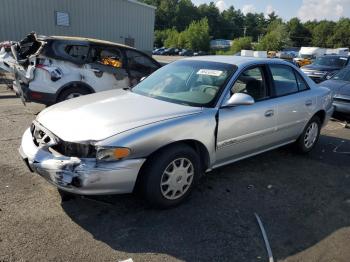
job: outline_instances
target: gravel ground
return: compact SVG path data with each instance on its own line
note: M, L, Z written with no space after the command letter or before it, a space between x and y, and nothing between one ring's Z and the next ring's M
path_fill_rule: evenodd
M174 209L163 211L150 209L142 200L130 195L81 198L61 203L57 190L38 176L29 172L22 162L17 151L21 135L43 106L29 103L26 107L4 86L0 86L0 261L119 261L130 258L136 261L268 261L263 240L254 216L255 211L260 215L268 235L274 256L277 261L349 261L350 253L350 130L345 128L341 123L333 121L324 129L317 148L308 156L295 155L288 146L218 169L206 175L186 203Z

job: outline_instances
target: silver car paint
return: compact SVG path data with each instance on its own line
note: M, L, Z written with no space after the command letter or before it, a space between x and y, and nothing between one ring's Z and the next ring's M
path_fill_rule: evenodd
M172 118L200 112L202 108L196 108L167 102L136 94L128 91L120 90L113 90L102 92L92 95L83 96L51 106L44 110L38 115L37 120L45 127L65 141L72 142L91 141L99 141L127 130Z
M295 141L301 133L307 123L314 114L321 110L326 112L325 125L332 113L331 97L329 89L317 87L311 79L306 78L310 90L288 96L266 100L247 106L240 106L229 108L221 108L222 104L229 99L229 91L238 76L247 66L276 63L290 66L301 72L297 68L287 63L278 60L247 58L219 57L197 57L193 60L214 61L236 64L238 69L228 84L214 108L197 108L179 105L144 97L138 97L133 94L122 95L118 98L112 97L113 92L108 92L110 100L105 97L106 92L64 102L46 110L38 116L38 121L60 138L69 141L95 141L95 146L120 146L130 148L132 153L129 159L120 161L120 163L134 159L146 159L150 154L167 145L181 141L196 141L207 153L207 170L274 148ZM22 149L29 143L28 139L22 139ZM118 101L122 103L110 108L111 101ZM135 183L137 175L130 177L130 184ZM267 111L274 112L271 116L265 117ZM118 181L118 170L115 170L115 176ZM126 98L127 103L123 103L122 98ZM139 104L145 102L147 106ZM110 187L108 191L114 191ZM139 111L140 115L135 116Z

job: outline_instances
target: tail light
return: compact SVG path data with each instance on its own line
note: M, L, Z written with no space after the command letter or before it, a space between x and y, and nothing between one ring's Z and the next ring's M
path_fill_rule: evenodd
M47 72L50 76L52 81L55 82L62 78L63 73L62 72L58 67L47 66L43 64L38 64L37 63L36 68L41 69Z

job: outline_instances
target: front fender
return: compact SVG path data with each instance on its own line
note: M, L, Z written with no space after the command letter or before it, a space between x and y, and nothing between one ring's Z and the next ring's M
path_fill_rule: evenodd
M158 122L129 130L97 143L96 146L128 147L132 150L131 157L134 158L145 158L159 149L172 143L187 140L193 140L202 143L206 148L209 154L210 164L215 163L215 132L217 123L215 117L218 110L214 108L212 109L204 109L202 112Z

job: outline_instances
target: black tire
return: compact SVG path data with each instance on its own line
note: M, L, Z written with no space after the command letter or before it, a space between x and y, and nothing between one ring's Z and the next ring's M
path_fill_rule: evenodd
M62 91L58 97L57 102L61 102L70 99L69 96L75 94L80 94L74 97L76 97L86 95L91 93L87 88L78 86L73 86L69 88Z
M295 149L296 149L298 153L305 154L306 154L312 151L317 143L320 135L321 127L321 121L319 117L317 116L313 116L309 122L308 122L303 131L303 132L295 143ZM317 126L317 135L312 145L308 146L307 147L307 143L305 141L307 133L312 124L316 124Z
M63 202L65 202L71 200L76 199L76 195L75 195L71 193L69 193L60 189L57 189L60 195L62 203Z
M145 168L143 171L143 178L140 186L143 194L148 203L154 207L163 209L173 207L183 202L190 194L200 175L200 160L198 155L192 148L185 144L176 144L178 145L171 146L159 151L148 160ZM163 174L166 170L175 160L182 161L178 159L184 159L188 163L190 162L193 168L193 177L189 186L183 186L186 188L184 194L176 199L167 199L162 192L163 186L161 190L161 181L163 177ZM181 182L181 175L180 180Z

